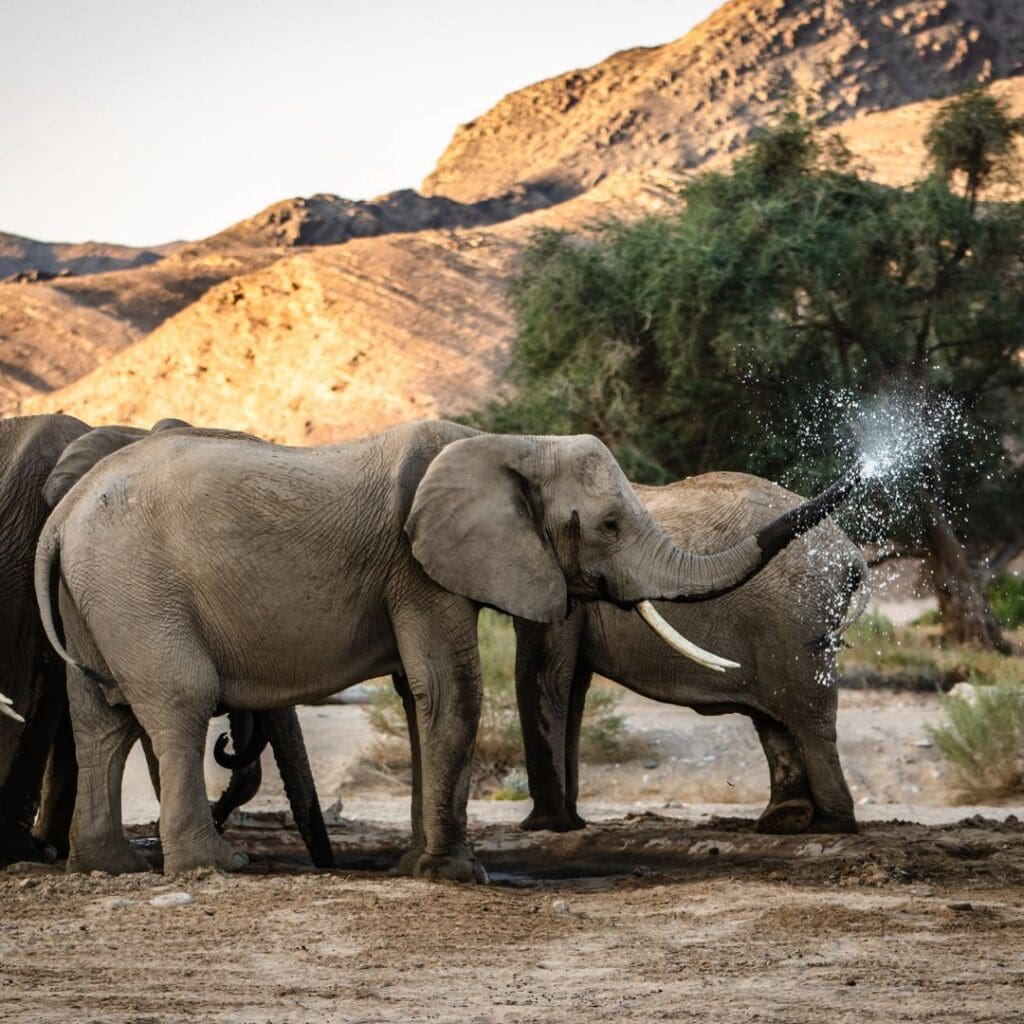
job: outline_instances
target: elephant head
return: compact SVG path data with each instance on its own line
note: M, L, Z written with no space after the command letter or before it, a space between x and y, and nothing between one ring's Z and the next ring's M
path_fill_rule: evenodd
M430 577L448 590L525 619L549 623L566 616L569 600L603 600L634 609L675 649L701 663L720 670L737 666L687 642L658 614L651 600L698 601L726 594L752 577L793 540L820 522L849 494L862 476L855 468L817 497L798 506L728 549L712 554L695 554L677 546L658 528L606 446L593 436L527 437L483 434L453 442L434 459L419 485L405 526L414 556Z

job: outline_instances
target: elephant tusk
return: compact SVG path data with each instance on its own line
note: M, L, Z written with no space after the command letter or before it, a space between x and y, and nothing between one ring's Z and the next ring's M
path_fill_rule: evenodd
M10 718L24 725L25 719L12 708L13 701L1 692L0 694L0 714Z
M671 647L689 659L712 670L721 672L728 668L740 668L739 663L718 656L701 648L684 637L669 623L663 618L650 601L644 600L635 605L636 610L648 625Z

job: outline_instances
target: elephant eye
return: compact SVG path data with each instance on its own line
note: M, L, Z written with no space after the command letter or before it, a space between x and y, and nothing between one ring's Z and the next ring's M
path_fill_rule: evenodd
M613 517L610 517L605 519L601 526L606 531L611 534L617 535L620 530L620 525L618 520Z

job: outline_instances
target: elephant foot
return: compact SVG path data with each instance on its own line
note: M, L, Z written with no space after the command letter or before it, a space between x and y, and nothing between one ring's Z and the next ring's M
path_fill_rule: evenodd
M803 833L809 829L814 818L814 809L812 803L805 799L793 799L769 805L762 814L755 825L755 831L761 833L787 835Z
M34 862L48 864L54 863L58 856L58 850L52 845L46 842L35 838L30 832L23 830L17 830L0 838L0 866L21 862Z
M520 828L527 831L534 831L547 830L560 833L584 829L586 825L586 821L574 811L564 808L553 811L541 809L535 807L530 813L520 824Z
M454 855L433 855L423 852L420 856L413 871L413 877L421 879L438 880L448 880L457 882L487 884L488 877L484 868L474 856L466 850Z
M815 816L811 825L806 831L817 834L856 834L859 830L857 822L853 816L830 816L819 812Z
M142 853L123 840L104 843L88 844L72 843L67 863L67 873L84 873L100 871L113 875L148 871L152 870L150 863Z
M400 856L395 870L397 875L404 877L414 877L416 866L424 854L424 846L414 846L402 852Z
M199 868L213 868L225 871L235 871L245 867L250 862L246 855L234 849L228 842L215 833L208 841L195 843L180 850L170 849L164 844L164 866L163 871L165 875L179 874Z

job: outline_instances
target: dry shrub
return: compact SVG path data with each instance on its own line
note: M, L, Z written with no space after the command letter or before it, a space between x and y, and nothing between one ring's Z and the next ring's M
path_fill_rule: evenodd
M1024 685L1010 683L988 686L977 686L969 699L949 696L944 703L946 723L929 731L932 739L945 758L961 788L973 797L1003 797L1024 791Z

